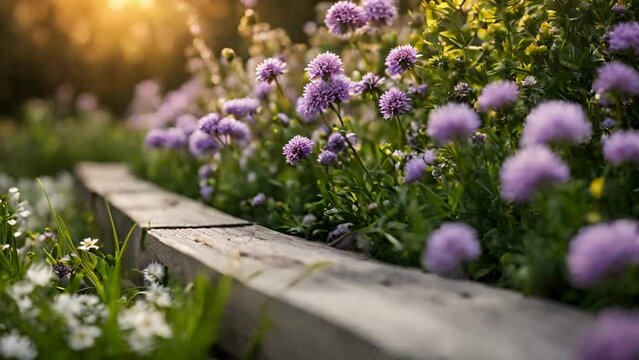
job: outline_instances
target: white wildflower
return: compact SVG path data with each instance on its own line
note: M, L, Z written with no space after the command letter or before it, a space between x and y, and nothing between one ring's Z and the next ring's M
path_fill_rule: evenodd
M105 305L101 303L99 299L96 295L60 294L55 299L51 308L66 321L68 327L73 328L85 324L94 324L107 317L108 314Z
M102 332L100 328L96 326L78 326L73 328L72 328L68 338L69 347L74 350L81 350L89 348L94 346L97 338L101 336Z
M51 268L52 267L45 263L35 263L27 270L26 277L30 282L37 286L43 286L48 285L55 276L55 275Z
M9 244L5 244L0 247L0 248L2 251L6 250L10 248L10 245Z
M8 225L13 226L15 226L17 224L17 220L15 219L11 219L7 221Z
M163 265L159 263L155 262L151 262L143 271L143 275L145 280L152 283L156 282L161 283L165 276L165 269Z
M167 323L163 313L151 307L147 304L143 302L137 302L134 306L121 312L118 321L121 328L130 331L127 340L132 350L140 354L145 354L152 349L155 337L168 338L172 337L172 329Z
M20 335L16 332L11 332L13 333L0 337L0 355L5 358L10 358L22 360L29 360L37 358L38 353L36 348L32 341L28 338Z
M144 293L146 300L150 303L154 304L159 307L167 307L171 305L171 294L167 288L159 284L155 283L151 283L151 284Z
M96 245L99 240L97 239L86 238L80 242L80 246L78 246L79 251L80 250L87 251L87 252L91 250L92 249L98 249L100 248Z

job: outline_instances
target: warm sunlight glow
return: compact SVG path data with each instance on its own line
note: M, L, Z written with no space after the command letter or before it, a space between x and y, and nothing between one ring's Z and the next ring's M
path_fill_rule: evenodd
M129 5L142 7L143 8L148 8L154 5L155 0L107 0L107 5L111 8L115 10L122 9Z

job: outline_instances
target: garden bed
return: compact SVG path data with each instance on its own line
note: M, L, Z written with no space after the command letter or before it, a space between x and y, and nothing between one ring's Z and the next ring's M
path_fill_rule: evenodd
M225 274L236 280L226 312L221 346L234 355L241 356L252 343L259 342L258 353L262 358L429 359L568 359L574 356L579 335L592 321L591 315L566 306L523 296L517 293L467 281L446 279L414 269L384 264L358 254L340 251L321 244L282 234L225 214L198 202L166 191L133 176L124 165L84 163L76 168L77 189L84 203L95 212L96 219L105 232L111 229L105 202L110 205L118 232L125 235L134 224L138 226L127 256L128 268L142 268L151 261L159 261L168 267L171 274L187 281L201 271L215 278Z

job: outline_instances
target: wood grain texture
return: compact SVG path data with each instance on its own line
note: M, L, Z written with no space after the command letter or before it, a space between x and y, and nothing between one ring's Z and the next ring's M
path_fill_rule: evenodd
M259 226L241 228L193 229L159 229L148 231L144 253L147 261L153 258L162 261L173 271L189 278L199 271L217 274L227 274L239 281L226 325L236 339L245 339L263 316L273 319L273 326L264 339L262 351L266 358L325 359L392 359L555 360L571 359L581 329L591 322L590 316L565 306L524 297L516 293L470 282L449 280L415 270L384 264L277 233Z
M140 269L153 260L168 265L170 274L187 282L200 272L215 278L223 274L235 279L231 300L225 313L222 347L239 358L261 324L268 323L258 354L263 359L413 359L446 360L571 360L581 331L593 321L591 315L560 304L524 297L518 293L471 282L446 279L420 271L381 263L353 253L339 251L320 244L281 234L230 216L197 202L166 191L133 176L123 165L83 164L76 171L80 201L90 204L100 227L109 232L111 227L104 201L110 204L118 234L122 238L134 223L138 225L126 258L126 267Z

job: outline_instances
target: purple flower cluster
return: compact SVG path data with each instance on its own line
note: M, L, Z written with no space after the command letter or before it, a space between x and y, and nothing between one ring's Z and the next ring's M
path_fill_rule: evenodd
M176 120L175 126L181 129L185 132L186 136L190 136L192 133L198 129L198 118L193 115L189 114L180 115Z
M254 196L251 200L251 206L253 206L254 207L263 205L266 201L266 195L263 193L258 193L258 194Z
M354 94L359 94L372 93L376 92L380 90L380 86L383 82L383 78L379 76L374 73L369 72L363 76L361 81L355 82L352 85L352 90Z
M245 123L230 117L222 117L216 113L211 113L201 118L198 122L200 130L204 133L224 141L226 145L232 140L244 144L250 140L251 136L249 128Z
M479 116L469 105L460 103L451 103L438 107L432 111L429 116L427 130L428 135L434 139L437 143L444 144L459 139L468 138L472 136L481 124Z
M335 76L344 75L344 70L341 58L340 57L330 52L327 52L320 54L310 61L306 68L310 80L328 80Z
M387 57L385 62L386 70L390 75L400 75L405 71L413 68L417 62L419 56L417 50L411 45L401 45L391 50Z
M450 274L459 267L462 263L474 260L481 254L481 250L476 230L467 224L461 223L445 223L432 233L429 238L427 244L423 257L423 265L430 271L442 275L446 275Z
M256 78L258 82L263 82L270 83L274 81L281 75L287 72L288 68L285 62L278 58L267 58L259 64L256 68Z
M604 65L598 69L597 77L593 83L593 90L600 98L601 96L604 103L608 102L606 95L617 94L623 96L630 96L639 94L639 73L631 67L620 62L612 62Z
M393 22L397 15L397 7L393 0L365 0L362 5L367 17L368 23L369 26L373 27L390 26Z
M420 181L425 174L427 167L435 162L435 156L434 151L430 150L422 154L415 156L406 162L404 169L404 183L408 184Z
M392 88L384 93L380 98L379 103L380 110L382 114L384 119L392 119L393 117L400 116L409 112L412 108L411 100L408 95L404 92L396 88Z
M572 144L578 144L587 140L592 135L592 126L580 104L564 101L547 101L534 108L527 116L521 139L521 144L525 146L555 142L566 142Z
M314 142L308 138L299 135L295 135L283 148L283 154L285 157L288 164L293 165L297 165L301 160L306 158L313 152Z
M338 132L333 132L329 137L328 139L326 148L330 151L336 153L338 153L345 149L347 144L345 139L343 135Z
M226 101L223 105L223 110L226 114L233 115L238 119L246 118L245 117L254 115L257 111L260 105L259 100L252 98L240 98Z
M51 267L53 271L59 279L69 276L73 273L73 269L69 266L61 262L58 262Z
M570 174L568 166L555 154L549 149L542 145L537 145L524 148L512 156L506 159L502 165L500 173L501 191L501 197L505 200L515 202L525 202L529 201L541 186L549 184L559 184L568 181Z
M477 101L479 108L483 111L487 111L491 109L497 109L514 104L517 100L519 93L519 88L515 82L511 81L500 80L498 81L492 82L483 89Z
M221 148L221 144L210 135L200 130L196 130L189 138L189 151L194 157L199 158L207 154L213 153Z
M579 350L579 360L634 360L639 359L639 312L634 312L614 309L605 311L599 315L595 323L583 336Z
M618 220L611 223L603 223L582 228L571 241L567 260L571 283L576 286L582 288L590 287L608 275L621 273L628 265L639 261L639 224L632 220Z
M153 129L148 132L145 139L146 145L153 148L172 149L179 149L185 147L187 143L187 137L185 133L182 129L174 127L169 128L163 128Z
M349 1L339 1L330 7L326 14L325 23L332 34L342 37L350 35L354 31L366 25L367 19L367 15L364 9Z
M311 118L326 110L334 103L339 103L348 100L350 96L349 90L351 86L351 80L344 76L335 76L327 81L314 81L307 84L304 89L303 99L298 104L298 110L304 117Z
M620 130L613 133L604 141L603 150L604 155L607 160L614 165L620 165L624 163L631 163L639 166L639 130Z
M614 52L634 51L635 53L639 55L639 22L626 22L617 24L606 36L609 49Z
M328 150L322 150L318 156L318 162L322 165L326 166L330 166L336 164L338 161L338 157L336 153L332 151Z

